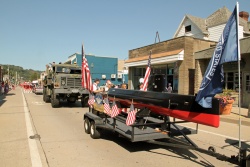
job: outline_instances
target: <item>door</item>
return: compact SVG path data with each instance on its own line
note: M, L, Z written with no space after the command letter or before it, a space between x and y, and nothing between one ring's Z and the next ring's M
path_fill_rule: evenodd
M242 87L243 86L241 94L242 94L241 102L242 107L248 107L248 106L250 103L250 73L248 72L247 72L243 73Z

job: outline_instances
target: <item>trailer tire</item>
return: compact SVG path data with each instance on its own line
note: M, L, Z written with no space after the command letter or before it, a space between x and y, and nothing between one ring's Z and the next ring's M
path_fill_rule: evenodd
M100 134L98 130L96 128L95 122L93 121L91 121L90 126L90 134L91 138L96 139L100 138Z
M85 133L90 134L90 122L88 118L85 118L84 121L84 125Z

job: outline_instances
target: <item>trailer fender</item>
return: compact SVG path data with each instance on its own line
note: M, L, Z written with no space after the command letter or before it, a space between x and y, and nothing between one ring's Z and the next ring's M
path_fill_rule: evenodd
M102 125L100 126L104 125L103 119L98 116L93 114L93 113L88 112L84 114L83 120L85 120L85 118L88 118L90 122L93 121L94 121L96 126L100 125L98 126Z

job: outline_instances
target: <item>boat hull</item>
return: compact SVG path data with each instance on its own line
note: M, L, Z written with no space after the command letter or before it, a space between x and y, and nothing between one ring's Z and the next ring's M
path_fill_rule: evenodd
M204 108L199 105L195 100L195 96L189 95L183 95L171 93L167 93L144 91L131 90L119 89L109 89L108 94L109 100L113 101L114 100L119 103L121 108L129 108L132 102L135 108L148 108L152 112L160 115L169 116L187 121L201 124L214 127L219 127L220 118L219 115L219 103L218 99L213 98L212 103L213 108Z

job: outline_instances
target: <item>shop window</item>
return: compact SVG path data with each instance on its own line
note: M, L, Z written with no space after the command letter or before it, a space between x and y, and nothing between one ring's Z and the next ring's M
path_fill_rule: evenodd
M250 92L250 75L248 74L246 75L245 76L245 80L246 84L244 85L246 85L245 90L248 92Z
M225 80L224 87L226 89L231 89L237 91L239 90L239 79L238 72L226 72L228 73L224 73L224 82ZM242 77L240 74L240 78L242 82Z

